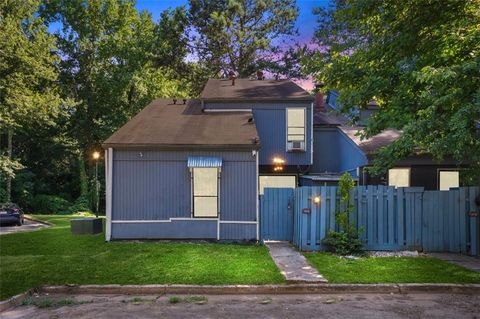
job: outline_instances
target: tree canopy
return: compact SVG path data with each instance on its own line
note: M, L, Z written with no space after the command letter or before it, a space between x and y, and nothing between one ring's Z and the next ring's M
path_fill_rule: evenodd
M233 0L229 1L219 0L189 0L189 18L192 29L193 51L198 58L200 63L204 64L211 76L226 75L230 71L236 71L240 77L247 77L262 69L282 74L290 72L288 61L296 52L296 50L284 52L281 46L281 39L297 34L294 26L298 13L298 9L295 0Z
M379 111L367 121L364 137L372 136L387 128L396 128L403 131L402 138L377 152L375 172L380 172L401 159L413 154L428 153L438 159L453 158L460 163L468 163L480 169L480 135L475 123L480 117L480 4L478 0L415 1L337 0L331 8L318 10L318 27L314 37L319 49L303 60L306 71L314 74L315 80L325 82L326 88L340 91L340 101L344 113L352 116L354 107L365 108L373 98L381 106Z
M6 201L10 201L11 178L15 177L15 170L25 167L17 154L13 154L14 135L18 134L32 126L42 126L55 125L54 118L62 112L59 91L56 84L58 72L55 64L60 60L53 51L55 47L55 39L47 31L41 19L35 16L39 1L30 0L21 2L15 1L0 1L0 126L7 137L6 153L0 154L0 172L2 179L6 184L3 195Z

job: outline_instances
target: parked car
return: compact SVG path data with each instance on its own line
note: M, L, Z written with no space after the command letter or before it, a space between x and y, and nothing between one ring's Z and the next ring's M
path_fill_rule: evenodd
M11 203L3 203L1 204L0 205L0 224L14 224L18 226L21 226L24 222L24 214L22 210L17 204Z

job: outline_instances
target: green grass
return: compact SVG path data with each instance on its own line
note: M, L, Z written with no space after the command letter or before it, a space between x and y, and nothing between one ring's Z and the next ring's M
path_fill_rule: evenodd
M78 236L71 235L69 221L72 216L53 216L39 215L35 218L53 223L53 227L33 232L2 235L0 239L0 299L4 299L33 287L44 285L83 284L254 284L283 283L284 279L273 262L265 246L205 243L115 242L105 243L103 234Z
M480 283L480 273L468 270L464 268L435 258L427 257L392 257L370 258L363 258L355 260L342 259L334 255L327 253L304 253L309 262L331 283Z

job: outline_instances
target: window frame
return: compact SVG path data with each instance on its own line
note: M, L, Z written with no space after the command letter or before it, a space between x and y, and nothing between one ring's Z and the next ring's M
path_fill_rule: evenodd
M437 169L437 190L442 190L440 189L441 177L440 179L441 172L457 172L458 174L458 182L459 182L457 187L461 187L460 184L460 171L462 170L455 168L441 168ZM445 190L443 191L447 191L449 190Z
M304 152L306 151L307 147L307 114L307 108L305 107L287 107L285 110L285 116L286 142L285 146L287 152L291 152L293 151L289 149L289 142L303 142L304 148ZM303 110L303 114L304 120L303 127L295 126L289 126L289 110ZM303 128L303 134L289 134L289 128ZM294 135L296 136L303 135L303 140L289 140L289 135Z
M190 167L191 181L191 218L200 219L218 219L220 215L220 179L221 167ZM206 169L204 168L215 169L216 171L216 196L211 195L195 195L195 183L194 170L197 169ZM216 197L217 199L217 211L215 216L196 216L195 211L195 198L211 198Z
M387 172L387 186L392 187L398 188L401 187L411 187L411 167L391 167ZM390 185L390 170L394 170L392 169L403 170L407 170L408 172L408 186L400 186Z

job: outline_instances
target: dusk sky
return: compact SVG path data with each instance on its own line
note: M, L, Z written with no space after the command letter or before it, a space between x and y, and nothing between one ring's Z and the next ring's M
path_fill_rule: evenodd
M313 8L321 6L326 7L330 4L330 0L297 0L297 4L299 9L299 15L297 19L296 26L300 32L299 36L296 40L302 44L309 43L313 35L316 23L316 18L312 13ZM150 12L155 21L159 20L160 13L166 9L184 5L188 5L188 0L137 0L136 6L138 10L146 10ZM306 89L310 91L313 87L313 82L309 80L300 80L296 82Z
M297 28L299 29L300 35L299 39L301 43L308 43L312 37L314 31L316 18L312 13L313 8L321 6L326 7L330 2L330 0L297 0L297 4L299 8L299 16L297 20ZM146 10L152 13L153 19L158 20L161 12L167 9L188 4L188 0L137 0L137 4L136 6L138 10Z

